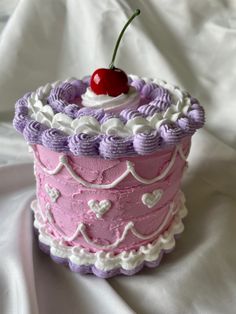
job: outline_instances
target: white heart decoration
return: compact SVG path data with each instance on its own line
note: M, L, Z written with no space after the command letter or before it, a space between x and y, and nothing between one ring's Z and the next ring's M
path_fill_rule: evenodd
M106 199L104 200L99 201L95 200L90 200L88 201L88 205L93 212L95 213L97 218L100 218L110 209L111 205L111 201Z
M48 195L53 203L55 203L60 195L60 191L57 189L52 187L47 184L45 184L45 190Z
M142 200L143 204L147 206L148 208L152 208L153 207L158 203L161 198L163 194L163 190L159 189L157 189L150 193L146 193L142 195Z

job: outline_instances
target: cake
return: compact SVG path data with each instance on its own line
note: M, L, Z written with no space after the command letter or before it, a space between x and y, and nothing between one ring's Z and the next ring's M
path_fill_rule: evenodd
M183 173L187 166L186 160L190 149L191 137L204 123L204 111L198 101L187 93L161 80L141 78L129 75L130 92L122 97L96 96L89 86L89 76L82 80L70 79L45 85L32 93L28 93L16 103L15 115L13 123L17 131L23 134L34 156L34 169L36 180L36 199L32 204L35 219L34 226L38 230L40 247L49 253L55 261L68 265L74 271L85 273L92 272L98 276L109 277L119 273L130 275L136 273L145 265L152 267L157 266L164 252L169 252L175 245L175 237L183 231L182 219L187 213L183 194L180 189L180 184Z
M27 142L34 157L34 172L36 180L36 199L31 203L34 214L34 226L38 234L40 248L51 256L56 262L68 265L71 270L80 273L92 273L100 277L107 278L119 274L132 275L141 270L143 266L156 267L165 252L169 252L175 247L175 239L184 229L182 220L186 215L185 199L180 187L181 179L186 168L192 135L204 124L204 111L198 100L179 88L158 79L143 78L133 75L128 76L121 70L114 67L114 57L109 69L98 69L91 75L81 79L73 78L39 87L35 92L28 93L16 102L13 124L16 130L22 134Z

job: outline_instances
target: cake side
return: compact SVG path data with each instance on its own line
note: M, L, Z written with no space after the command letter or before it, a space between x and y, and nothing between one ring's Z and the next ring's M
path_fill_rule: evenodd
M45 225L51 232L52 237L65 243L69 246L79 246L92 252L103 251L117 253L127 250L134 250L155 240L168 227L179 207L179 197L180 181L183 171L186 166L186 160L190 146L190 138L185 138L179 146L170 148L146 157L125 158L111 161L98 158L75 157L49 151L41 146L33 147L35 158L35 172L37 184L37 194L38 206L44 219Z
M35 219L34 224L39 233L40 246L49 253L55 260L69 265L72 270L86 273L90 272L106 278L118 273L132 274L138 271L145 265L152 267L157 266L164 252L169 252L175 246L175 236L183 231L182 219L186 214L184 197L180 189L181 179L187 166L187 158L190 148L192 135L204 124L204 111L198 101L187 93L163 81L141 78L130 75L129 80L129 92L115 97L94 95L89 86L89 77L82 80L70 79L43 86L35 92L27 94L17 102L13 124L31 146L34 157L34 169L36 180L36 194L37 200L32 203Z

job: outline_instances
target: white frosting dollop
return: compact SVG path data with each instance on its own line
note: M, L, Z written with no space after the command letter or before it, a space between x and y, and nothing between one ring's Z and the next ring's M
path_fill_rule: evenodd
M93 92L90 87L88 87L86 93L82 95L82 104L84 107L96 109L101 109L108 110L117 109L122 110L122 107L127 108L127 106L132 109L133 107L137 107L139 103L140 99L139 93L137 92L135 88L131 86L128 93L126 94L121 94L115 97L114 97L107 95L98 95Z

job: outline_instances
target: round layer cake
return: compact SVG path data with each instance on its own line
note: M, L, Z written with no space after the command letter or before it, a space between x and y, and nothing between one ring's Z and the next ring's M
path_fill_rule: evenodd
M83 273L93 273L98 276L107 278L120 273L131 275L142 269L144 265L151 267L157 266L164 252L168 252L175 247L175 236L183 231L182 219L186 214L184 195L180 190L181 179L187 164L186 160L190 149L191 137L204 123L204 111L198 101L187 93L163 81L148 79L129 75L129 93L113 97L106 95L95 95L89 86L90 76L80 80L74 78L40 87L36 92L28 93L16 103L16 110L13 123L16 129L21 132L30 146L34 157L34 168L37 186L36 199L32 204L35 218L34 225L38 231L40 247L51 255L55 261L68 265L71 270Z

